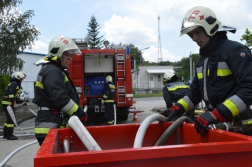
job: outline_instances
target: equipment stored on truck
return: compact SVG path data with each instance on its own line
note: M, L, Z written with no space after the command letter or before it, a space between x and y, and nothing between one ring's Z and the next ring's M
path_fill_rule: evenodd
M105 79L108 75L112 76L115 87L115 94L114 103L116 104L117 116L117 120L122 121L127 120L129 112L129 107L133 105L132 83L131 72L131 67L129 47L126 45L112 45L108 46L104 49L87 49L87 39L73 39L82 52L82 56L74 56L69 66L68 71L70 72L70 76L77 91L80 97L80 104L83 108L88 105L88 114L100 115L104 114L105 110L104 105L101 105L101 102L103 94L104 84L106 83Z

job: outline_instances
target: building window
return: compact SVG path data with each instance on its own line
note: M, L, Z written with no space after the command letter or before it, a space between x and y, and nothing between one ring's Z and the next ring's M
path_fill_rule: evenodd
M153 76L150 76L150 81L153 81Z
M158 75L158 82L161 82L161 75Z

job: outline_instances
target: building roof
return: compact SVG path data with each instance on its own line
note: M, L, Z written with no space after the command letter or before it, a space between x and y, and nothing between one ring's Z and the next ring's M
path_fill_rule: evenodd
M22 52L20 53L28 54L37 55L46 56L46 54L37 53L31 52Z
M146 69L149 74L162 74L168 71L170 71L174 72L174 70L172 69Z

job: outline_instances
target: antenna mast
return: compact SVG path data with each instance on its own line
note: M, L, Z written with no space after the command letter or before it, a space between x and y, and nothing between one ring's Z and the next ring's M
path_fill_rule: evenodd
M158 63L163 61L162 56L162 50L161 43L160 28L160 17L159 14L157 18L158 20L158 34L159 32L158 41Z

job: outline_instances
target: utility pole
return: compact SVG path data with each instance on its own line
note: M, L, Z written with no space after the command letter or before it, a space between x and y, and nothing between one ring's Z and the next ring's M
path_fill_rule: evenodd
M147 49L151 48L150 47L146 47L148 48L140 49L139 53L140 59L140 65L141 63L142 52L140 51Z
M160 28L160 17L159 14L157 18L158 20L158 34L159 32L158 41L158 63L163 61L162 56L162 50L161 43Z

